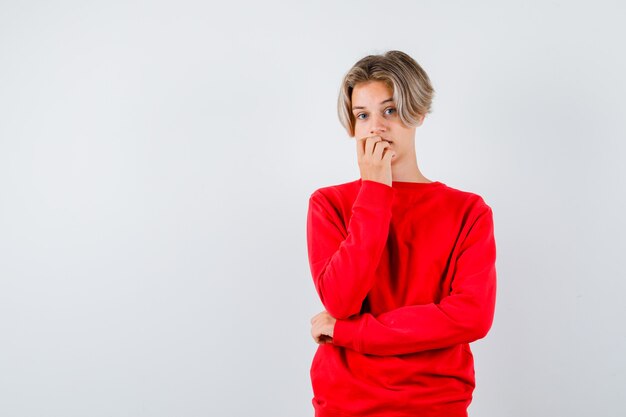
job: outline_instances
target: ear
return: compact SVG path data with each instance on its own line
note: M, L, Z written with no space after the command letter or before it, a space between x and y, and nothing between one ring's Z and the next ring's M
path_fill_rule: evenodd
M421 126L422 125L425 118L425 114L423 115L421 115L419 119L419 121L417 125L417 126Z

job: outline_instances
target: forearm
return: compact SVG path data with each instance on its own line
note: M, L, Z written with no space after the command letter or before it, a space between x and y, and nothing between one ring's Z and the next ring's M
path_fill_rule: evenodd
M391 217L391 207L393 192L392 188L382 183L364 180L352 208L351 216L347 229L342 230L342 221L334 211L328 208L323 200L311 197L307 222L307 231L310 267L316 289L325 308L334 318L346 318L359 313L362 303L375 282L375 272L387 242Z
M421 305L406 306L383 313L377 316L366 313L347 319L337 320L334 328L333 343L365 354L382 355L398 355L448 347L460 343L469 343L484 337L491 327L494 315L495 297L495 283L487 288L483 298L463 299L458 296L448 296L438 304L433 303Z

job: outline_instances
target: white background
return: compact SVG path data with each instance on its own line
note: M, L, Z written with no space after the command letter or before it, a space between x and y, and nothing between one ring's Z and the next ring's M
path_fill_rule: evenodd
M472 417L625 416L626 358L624 246L626 105L625 6L620 2L523 1L511 2L362 1L308 2L1 1L0 6L0 415L9 417L44 416L313 416L309 369L316 345L310 335L310 318L322 310L309 270L305 236L308 196L319 187L358 179L355 149L336 117L336 99L342 75L361 57L397 48L413 56L428 72L436 91L432 113L416 132L417 161L425 177L480 194L493 209L497 247L498 295L494 325L486 338L473 343L477 385L469 412Z

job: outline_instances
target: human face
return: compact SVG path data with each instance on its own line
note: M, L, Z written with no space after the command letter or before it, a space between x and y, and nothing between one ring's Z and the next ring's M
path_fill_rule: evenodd
M392 144L388 149L393 149L397 156L391 161L399 161L404 153L415 153L415 134L416 126L407 127L400 119L394 102L392 98L393 92L383 81L369 81L356 84L352 92L352 110L355 120L355 138L359 139L367 136L378 135ZM418 125L423 122L423 117Z

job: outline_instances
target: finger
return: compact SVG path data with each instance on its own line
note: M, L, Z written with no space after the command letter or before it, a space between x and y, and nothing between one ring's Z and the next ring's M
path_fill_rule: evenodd
M356 143L357 151L358 156L363 156L365 152L365 148L366 142L369 137L370 136L365 136L367 137L364 137L357 139Z
M383 159L383 154L385 150L386 149L392 145L389 142L382 140L375 144L375 147L373 155L375 156L377 160L379 160Z
M315 336L314 338L315 342L319 344L322 343L323 339L323 335L320 334L320 335Z
M372 155L375 147L376 142L378 142L380 138L376 135L372 136L371 136L366 139L365 147L365 151L364 151L366 155Z
M383 157L383 160L387 161L391 161L396 155L395 151L391 150L392 149L387 149Z
M378 140L373 143L373 148L372 155L376 157L377 160L381 160L384 150L392 144L389 141L385 140L380 136L378 136Z
M311 318L311 323L313 324L316 320L321 314L322 313L319 313L315 315Z
M367 155L372 155L375 147L376 143L380 141L381 139L379 135L374 135L367 138L365 144L365 148L364 153Z

